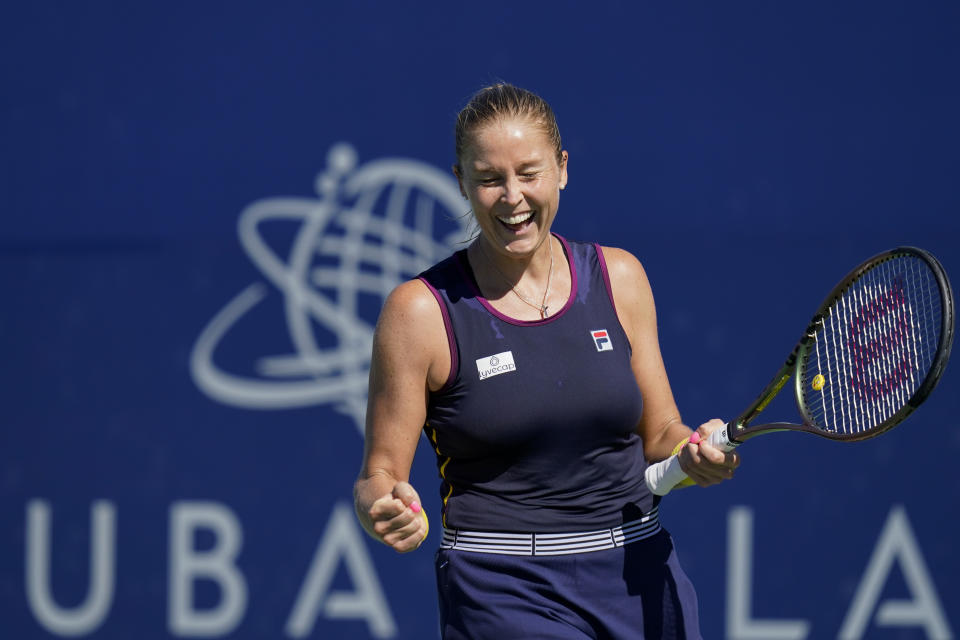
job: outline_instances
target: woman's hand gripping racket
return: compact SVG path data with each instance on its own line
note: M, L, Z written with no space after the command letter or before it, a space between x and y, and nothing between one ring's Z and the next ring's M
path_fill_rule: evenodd
M871 258L854 269L827 296L787 360L756 400L735 420L711 433L706 442L727 452L753 436L778 431L804 431L834 440L855 441L876 437L900 423L927 398L940 379L949 356L953 338L954 313L952 292L945 272L937 260L925 250L908 247L891 250ZM781 422L750 425L792 377L801 420L800 424ZM652 493L663 496L687 478L675 455L646 469L646 482Z

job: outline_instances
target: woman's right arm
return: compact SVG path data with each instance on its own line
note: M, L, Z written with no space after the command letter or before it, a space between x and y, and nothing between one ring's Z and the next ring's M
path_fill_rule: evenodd
M361 471L354 488L355 508L359 521L370 535L400 552L416 550L426 537L427 523L419 495L409 483L409 473L426 415L429 390L443 386L449 373L450 359L445 328L438 303L423 281L413 280L400 285L388 297L378 320L374 335L370 374L363 460Z

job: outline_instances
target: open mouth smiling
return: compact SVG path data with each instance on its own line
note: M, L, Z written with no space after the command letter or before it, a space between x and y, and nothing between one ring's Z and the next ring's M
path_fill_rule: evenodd
M536 215L536 211L527 211L525 212L519 213L507 216L496 216L497 220L506 227L513 231L520 231L530 224Z

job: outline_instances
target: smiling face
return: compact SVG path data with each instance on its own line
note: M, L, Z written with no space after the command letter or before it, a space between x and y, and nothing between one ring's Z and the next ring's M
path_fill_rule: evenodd
M483 238L494 251L514 257L530 257L547 237L559 205L559 192L567 182L567 151L561 152L559 158L555 147L541 124L523 116L504 116L478 126L470 135L459 164L455 169L462 193L470 202Z

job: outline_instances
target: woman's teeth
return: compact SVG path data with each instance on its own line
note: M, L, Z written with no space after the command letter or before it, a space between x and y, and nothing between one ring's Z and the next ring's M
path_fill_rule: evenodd
M515 225L524 223L533 217L534 213L532 212L527 212L509 216L498 216L498 219L502 222L508 225Z

